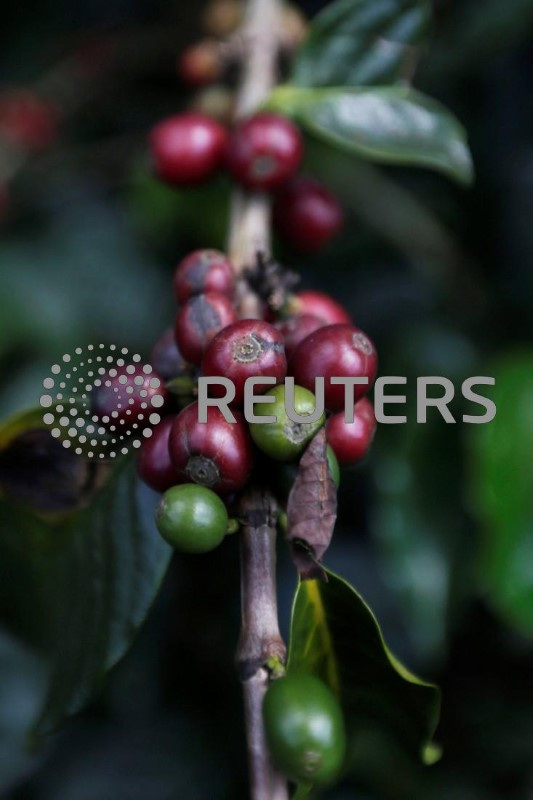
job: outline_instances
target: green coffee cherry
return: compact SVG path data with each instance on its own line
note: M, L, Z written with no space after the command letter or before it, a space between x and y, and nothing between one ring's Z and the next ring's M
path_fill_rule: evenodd
M259 416L265 416L272 415L276 417L276 423L250 423L250 431L254 442L262 451L275 460L284 461L291 461L297 459L300 454L310 440L325 422L325 413L316 422L306 423L296 423L288 418L285 408L285 386L281 384L266 392L264 396L272 396L276 399L274 403L259 403L255 405L254 413ZM294 386L294 406L297 414L304 415L311 414L315 406L315 397L313 393L300 386Z
M263 716L268 743L275 766L294 781L315 784L327 784L334 780L341 768L345 753L345 735L342 714L338 701L330 690L322 681L311 675L295 673L275 681L268 690L263 705Z
M165 540L179 551L190 553L203 553L216 548L223 540L228 527L228 515L225 505L219 497L209 489L197 484L181 484L168 489L162 496L156 511L156 523L159 531Z

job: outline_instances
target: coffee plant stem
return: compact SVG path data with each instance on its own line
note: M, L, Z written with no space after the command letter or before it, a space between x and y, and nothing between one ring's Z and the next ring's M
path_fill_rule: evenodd
M276 504L271 495L251 486L242 499L239 516L243 523L240 540L241 562L241 604L242 626L236 657L243 686L245 719L250 778L250 795L253 800L288 800L288 791L286 779L273 769L266 740L262 716L263 700L268 686L272 664L284 664L285 647L279 632L277 612L276 579ZM237 98L236 119L242 118L254 112L266 98L276 81L280 5L278 0L249 0L242 31L242 79ZM236 188L232 197L228 244L229 255L239 279L237 285L239 312L242 318L260 317L259 301L244 279L245 270L254 266L259 255L268 258L271 251L271 208L268 196L261 194L248 194Z
M276 582L276 528L277 506L270 493L251 488L246 494L241 503L239 516L243 523L240 541L241 561L241 631L237 654L237 663L243 686L251 791L251 800L284 800L288 797L286 780L273 769L268 751L262 717L263 700L268 686L271 670L285 662L286 649L279 632L277 613Z
M249 0L246 16L242 30L243 72L236 105L236 119L242 118L254 112L268 96L277 79L277 64L280 5L278 0ZM271 251L271 206L269 197L262 193L250 194L237 189L232 194L228 247L228 252L238 275L255 264L258 254L268 257ZM260 312L257 299L247 288L242 280L238 286L240 315L245 318L260 317Z

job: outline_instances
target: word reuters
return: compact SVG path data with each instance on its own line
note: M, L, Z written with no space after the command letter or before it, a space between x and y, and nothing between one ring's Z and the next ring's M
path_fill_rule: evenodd
M447 378L439 376L425 376L416 378L416 423L427 423L427 408L434 407L439 411L445 422L451 424L457 422L448 406L455 397L455 388L453 382ZM236 393L235 385L229 378L200 376L198 380L198 422L207 423L209 407L217 407L229 424L237 421L230 408ZM406 424L408 415L385 413L385 406L400 405L407 403L407 396L402 393L390 393L391 387L405 386L408 378L399 376L381 376L374 383L374 409L376 421L382 424ZM274 423L278 420L275 415L255 415L254 408L255 404L276 403L275 397L255 392L260 387L272 387L280 382L271 376L247 377L244 386L243 414L247 422L261 424ZM462 414L462 422L469 424L484 424L492 421L496 415L496 405L492 400L473 390L478 386L495 386L495 379L487 376L474 376L464 380L461 386L462 398L483 408L485 413L476 415ZM285 393L285 412L290 420L298 424L317 422L325 411L325 378L315 377L315 406L313 412L304 415L296 413L294 400L295 384L294 378L288 377L284 379ZM369 385L369 377L330 377L330 384L344 385L344 418L347 423L354 422L355 385ZM224 397L209 397L209 386L224 387L225 393ZM428 388L433 386L440 387L443 391L439 397L428 396Z

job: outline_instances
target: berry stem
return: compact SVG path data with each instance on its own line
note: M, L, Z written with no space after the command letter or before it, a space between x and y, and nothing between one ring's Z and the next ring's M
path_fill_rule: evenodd
M277 508L272 496L252 486L241 499L240 511L243 527L240 534L242 626L236 657L243 686L245 718L252 800L288 800L287 780L273 769L267 745L262 715L262 707L270 676L269 663L284 663L286 649L279 632L276 587L276 528ZM279 0L249 0L242 30L243 46L242 79L237 98L236 118L240 119L254 112L267 97L277 78L278 35L281 6ZM243 318L260 318L260 301L251 290L244 277L245 270L254 266L259 254L267 258L271 252L271 207L269 197L260 193L246 193L236 188L232 196L228 246L228 253L236 272L239 315Z

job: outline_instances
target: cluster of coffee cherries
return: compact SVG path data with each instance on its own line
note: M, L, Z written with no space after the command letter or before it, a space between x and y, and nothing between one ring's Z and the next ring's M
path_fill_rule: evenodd
M365 456L374 434L375 422L372 406L365 394L374 381L377 365L376 349L366 334L352 324L346 311L333 298L319 292L304 291L288 296L285 306L276 315L265 306L265 319L239 319L234 304L234 272L225 254L215 250L198 250L185 257L176 269L173 286L179 306L174 329L165 332L154 348L150 359L155 372L177 398L189 394L187 403L177 414L169 412L142 445L138 463L140 475L149 486L163 493L156 517L161 534L178 549L198 553L215 547L234 526L228 514L235 499L256 473L262 481L276 472L276 464L296 463L313 436L325 425L328 447L328 463L333 479L338 484L340 466L355 464ZM233 394L230 405L234 421L228 421L220 408L208 405L206 421L200 421L198 402L194 399L195 381L198 376L229 379ZM254 406L255 415L275 417L276 422L247 422L242 412L246 379L270 377L271 385L254 384L254 392L262 397ZM368 383L355 385L353 422L345 421L345 385L333 382L330 378L363 378ZM323 377L326 412L314 421L304 421L315 410L315 377ZM292 421L286 411L286 376L294 379L294 395L291 405L304 422ZM210 398L226 396L226 386L213 382L209 387Z
M315 179L297 175L304 151L303 139L297 126L284 116L268 112L258 113L238 123L231 131L221 122L205 114L193 111L173 115L163 120L154 127L150 135L152 161L157 174L163 181L174 186L191 186L208 180L223 166L235 181L248 191L274 193L274 221L277 229L290 245L303 252L312 252L322 247L337 234L343 224L343 212L338 200L325 186Z

